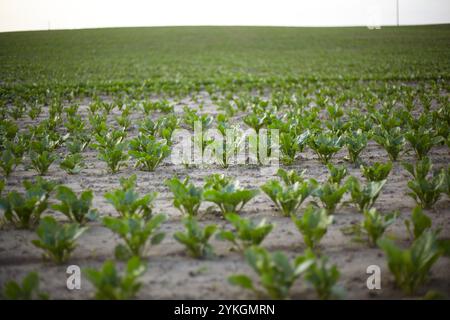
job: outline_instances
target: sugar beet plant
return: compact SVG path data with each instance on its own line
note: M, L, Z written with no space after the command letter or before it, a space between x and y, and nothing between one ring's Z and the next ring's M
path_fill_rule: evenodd
M4 287L3 292L3 297L8 300L31 300L35 299L42 300L47 300L49 297L47 293L40 291L39 286L39 277L38 273L34 272L30 272L22 279L21 283L12 280L7 282Z
M371 165L372 166L362 164L360 167L361 169L362 175L369 181L376 181L374 182L381 181L387 179L392 168L392 162L388 162L384 163L376 162Z
M284 185L277 180L273 179L268 181L263 185L261 186L261 190L271 199L284 216L288 216L295 213L303 202L312 194L317 187L317 182L312 179L306 181L300 182L296 182L292 184L288 185Z
M98 154L100 159L106 162L109 169L112 173L116 173L124 163L128 160L128 156L125 152L126 144L123 140L127 134L123 131L119 130L110 130L110 131L95 135L96 142L91 145L98 150Z
M145 264L137 257L129 259L121 275L113 261L106 261L100 270L97 270L93 268L88 268L84 270L88 280L92 283L96 290L94 298L100 300L128 300L134 298L139 291L142 285L138 280L145 272L147 268Z
M203 228L199 225L197 220L193 216L189 216L183 219L186 232L177 231L174 235L175 240L186 246L188 253L193 257L198 259L205 258L209 258L213 256L214 252L213 248L209 242L210 238L216 233L217 229L217 225L213 224L207 225Z
M166 158L170 153L170 148L165 141L157 141L156 137L140 135L132 140L130 140L129 144L130 148L129 153L132 157L136 159L136 165L141 167L148 171L154 171L156 167L160 164L162 160Z
M74 154L68 154L60 163L60 168L67 172L67 173L72 175L80 173L84 166L84 161L82 156L79 152Z
M425 214L420 206L416 206L413 210L410 219L405 219L404 222L407 230L410 236L410 238L415 239L419 238L423 232L431 228L432 226L432 221L430 217Z
M88 228L82 227L75 223L67 224L60 224L52 217L49 216L42 219L37 229L38 240L33 240L32 243L37 247L45 251L44 257L48 258L59 264L66 262L69 258L71 254L76 247L76 239Z
M72 222L76 222L80 224L84 224L88 221L92 221L97 219L98 215L97 210L91 208L94 195L92 190L86 190L81 193L79 197L76 194L72 189L66 186L58 186L56 190L56 197L60 202L60 203L52 205L53 209L58 211L65 215Z
M434 172L431 177L427 177L429 173L432 169L432 165L431 161L428 157L424 157L413 166L411 163L403 163L404 168L412 175L414 179L408 182L408 186L411 191L407 194L412 197L422 208L429 209L439 200L446 181L446 177L444 171L438 172Z
M342 136L337 136L332 133L328 132L329 133L321 133L312 136L309 140L309 146L317 155L322 163L327 164L331 160L332 156L338 152L343 146L343 141Z
M362 222L348 227L344 227L342 230L344 234L353 236L355 241L362 242L366 242L373 247L377 245L377 240L381 238L384 234L388 227L394 223L399 215L398 212L394 212L387 214L382 214L375 209L377 208L372 208L369 210L364 210L363 214L364 218Z
M25 193L23 194L13 190L0 199L0 207L4 212L4 216L6 220L12 223L19 228L31 228L38 224L42 213L48 208L48 199L50 194L57 184L47 181L39 177L38 177L34 183L28 181L24 181Z
M197 214L203 199L203 187L197 187L193 184L189 182L189 177L187 177L181 182L177 177L173 177L171 180L166 180L166 184L172 192L174 196L173 204L176 208L180 210L183 214L191 216L196 216Z
M235 212L239 212L247 203L259 193L259 191L254 189L246 189L240 186L239 181L233 181L224 177L223 175L213 175L206 179L206 182L203 195L205 200L216 204L219 208L222 214Z
M264 293L257 287L249 276L242 274L231 275L228 279L230 283L252 291L259 297L268 296L273 299L284 299L288 298L290 289L296 280L310 267L313 262L312 260L304 260L300 257L296 258L292 263L283 253L278 251L270 254L266 249L259 247L250 247L245 252L245 257L247 262L258 275L260 285L265 291Z
M225 219L232 224L234 230L221 230L218 234L219 239L228 241L232 243L234 250L243 251L249 247L255 245L260 245L262 242L273 229L274 225L269 223L264 219L263 219L257 223L254 220L243 218L238 215L234 213L225 213Z
M333 217L328 215L326 209L316 207L312 205L309 205L301 216L292 215L292 219L297 228L302 235L305 243L307 247L312 249L317 246L317 245L325 234L326 234L328 226L332 224L333 220Z
M326 182L314 189L313 196L319 199L323 206L327 211L328 214L334 214L337 207L341 201L345 193L347 192L348 188L346 184L340 185L336 183Z
M323 300L334 299L338 299L344 297L344 290L337 284L340 277L340 273L336 265L329 265L328 257L324 256L318 257L310 250L307 250L304 255L298 258L300 264L308 264L308 267L305 271L304 278L315 290L319 298Z
M359 180L355 177L351 176L347 181L346 184L348 187L351 197L351 202L355 204L362 214L366 210L370 209L374 204L380 194L382 189L386 182L386 180L376 181L369 181L366 185L362 186Z
M378 144L384 148L388 155L391 161L396 161L403 150L405 145L405 138L400 127L396 127L388 130L380 127L374 132L373 138Z
M155 200L158 194L154 192L147 194L141 197L135 190L137 177L133 175L128 178L120 178L120 183L121 187L109 192L104 195L108 202L113 205L117 212L123 217L132 217L136 216L145 218L146 219L151 217L153 208L152 202Z
M431 230L427 230L422 233L412 244L409 248L402 249L393 242L385 238L378 240L378 245L384 252L388 262L388 266L395 279L397 286L401 288L405 293L410 295L415 293L421 285L425 283L428 278L431 267L435 264L440 257L444 254L445 250L437 239L437 233Z
M356 164L360 162L360 155L362 151L366 148L368 140L368 134L364 132L360 129L349 132L345 135L344 139L344 143L348 150L348 158L351 163Z
M103 224L108 228L119 236L126 244L119 244L115 249L115 255L118 260L127 260L134 256L143 257L148 244L155 245L159 244L164 238L165 234L162 232L158 232L160 225L166 220L166 216L162 214L158 214L147 220L140 217L119 218L107 217L103 218Z

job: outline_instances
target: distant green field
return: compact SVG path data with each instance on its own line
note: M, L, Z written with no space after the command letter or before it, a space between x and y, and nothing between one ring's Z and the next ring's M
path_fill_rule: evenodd
M72 88L80 86L85 88L118 86L122 88L145 86L158 89L189 90L212 84L219 88L228 86L232 83L268 86L288 81L358 79L407 80L450 78L450 25L416 27L393 27L371 30L364 28L290 28L268 27L189 27L135 28L57 31L21 32L0 34L0 79L3 90L19 90L24 87L33 86L41 88L61 87Z

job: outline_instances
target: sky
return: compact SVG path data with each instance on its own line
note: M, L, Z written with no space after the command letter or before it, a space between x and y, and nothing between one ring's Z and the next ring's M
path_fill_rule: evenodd
M450 23L450 0L158 0L0 0L0 32L12 31L59 29L68 29L112 27L147 26L212 25L299 26L351 26L396 25L398 20L401 25Z

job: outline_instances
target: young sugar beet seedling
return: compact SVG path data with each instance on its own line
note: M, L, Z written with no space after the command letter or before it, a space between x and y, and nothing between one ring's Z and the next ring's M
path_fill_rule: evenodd
M60 168L67 172L67 173L72 175L80 173L84 166L84 161L82 156L79 152L74 154L68 154L60 163Z
M47 173L50 166L58 157L50 151L46 150L41 151L43 152L30 151L30 155L31 165L38 173L38 174L42 176L46 174Z
M265 290L265 293L255 286L252 280L249 276L242 274L231 275L228 280L232 285L236 285L254 292L259 297L268 296L273 299L284 299L288 298L290 289L296 280L311 266L314 261L305 259L299 257L292 262L281 252L270 253L263 248L254 246L249 248L245 251L245 257L247 262L257 274L259 277L260 286Z
M79 236L86 231L87 227L80 227L77 223L65 224L60 224L52 217L49 216L42 219L36 231L39 238L38 240L33 240L32 242L35 246L44 250L45 252L44 257L49 258L58 264L66 262L69 258L71 254L76 247L76 241Z
M309 248L302 257L298 258L298 263L303 264L308 263L309 265L304 274L304 279L313 286L319 298L323 300L334 299L341 299L344 295L344 289L340 287L337 283L340 277L340 273L336 265L328 265L328 258L324 256L318 258Z
M45 300L49 299L48 294L39 290L39 277L38 273L34 272L30 272L23 278L21 284L15 281L8 281L5 285L3 291L3 297L8 300L31 300L36 299L41 300Z
M431 268L446 251L437 239L437 231L426 230L415 240L409 248L402 249L395 244L390 240L385 238L378 240L377 244L384 252L388 262L388 266L395 279L397 286L403 290L406 294L411 295L415 293L419 287L425 283L428 277Z
M184 245L185 245L188 252L191 256L198 259L205 258L209 258L214 256L214 251L212 247L209 242L210 238L216 233L217 229L217 225L213 224L207 225L204 228L200 227L196 219L193 216L189 216L183 219L186 231L182 232L179 231L174 234L174 239Z
M28 181L24 181L23 184L25 188L25 194L23 195L16 191L12 191L0 199L0 207L4 212L4 216L6 220L12 223L19 228L32 228L37 224L38 224L42 213L48 208L48 199L50 194L56 185L55 183L46 181L39 176L34 183Z
M332 216L328 215L326 209L317 207L312 205L308 205L304 212L301 216L297 216L293 215L291 217L298 230L302 235L305 243L307 247L312 249L316 247L324 235L326 234L328 226L332 224L333 220Z
M309 140L309 145L312 150L314 150L317 155L322 163L327 164L331 159L333 155L339 151L342 147L342 136L338 137L331 133L321 133L311 137Z
M443 137L437 135L437 133L432 130L421 127L416 130L412 130L405 133L405 137L406 139L414 150L418 158L421 159L426 156L433 146L438 145L444 141Z
M22 160L21 157L16 157L13 152L9 149L6 149L1 151L0 160L0 167L5 177L9 177L9 176L16 166L20 164L21 160Z
M177 177L173 177L173 178L165 182L172 192L174 196L173 205L178 209L185 215L196 216L200 207L201 203L203 199L203 188L197 187L193 184L189 182L189 177L185 177L184 181L180 181Z
M369 210L364 210L363 214L365 219L359 224L355 224L347 228L342 229L343 233L347 235L353 235L355 241L362 242L368 242L370 246L375 247L378 239L381 238L389 226L393 224L396 220L399 214L398 212L394 212L387 214L381 214L375 209L377 208L373 208Z
M413 210L410 219L405 219L404 222L408 233L411 239L416 239L420 237L424 231L429 230L432 226L432 222L431 218L424 214L422 209L420 206L416 206Z
M110 131L102 133L95 136L97 142L92 144L93 147L98 150L99 158L104 161L105 161L109 169L112 173L116 173L125 163L128 159L128 156L125 152L126 143L122 141L126 135L125 131L115 130Z
M253 245L260 245L265 238L270 233L274 226L273 224L267 223L265 219L263 219L257 223L250 219L243 218L238 215L234 213L225 213L225 219L232 224L234 230L221 230L218 234L219 239L228 241L232 243L234 250L243 251L249 247Z
M305 181L304 176L304 172L305 174L306 170L300 171L302 172L296 172L298 171L294 170L287 171L281 168L279 168L277 172L277 176L281 178L281 179L285 185L292 185L296 183L297 182L301 183Z
M323 206L327 211L328 214L332 215L335 211L343 196L347 192L348 188L346 184L341 185L334 183L327 182L315 188L315 189L312 195L315 197L319 198Z
M366 210L370 209L374 204L380 194L382 189L386 182L386 180L376 181L372 181L368 182L366 186L361 186L359 181L356 177L350 176L346 183L350 192L351 198L351 202L355 204L362 214Z
M129 259L133 256L137 256L141 258L145 255L145 251L149 243L152 245L158 245L164 238L165 234L162 232L157 232L157 230L166 219L166 215L160 214L154 216L147 221L140 217L120 218L107 217L103 218L103 224L112 231L119 235L124 240L125 244L119 244L115 249L115 255L117 260L125 260Z
M431 177L427 178L428 173L431 171L432 167L431 160L427 157L422 158L424 159L418 161L414 166L408 163L403 163L404 168L415 178L408 182L408 186L411 191L407 194L412 197L421 207L427 209L432 208L434 204L438 201L441 195L443 187L446 181L446 179L444 171L438 172L434 172Z
M381 128L377 128L372 138L381 146L385 149L388 154L391 161L395 161L398 159L399 155L403 149L405 144L405 139L400 127L395 127L395 128L388 130Z
M344 166L335 166L331 163L327 163L327 167L330 175L328 179L328 182L332 183L341 184L341 181L346 177L348 173L348 169Z
M310 179L301 183L297 182L293 184L289 185L284 185L277 180L272 179L268 181L260 187L262 191L267 194L284 216L288 216L295 213L303 202L311 195L312 195L318 184L314 179Z
M305 144L310 135L310 131L306 131L298 136L293 131L284 133L284 132L280 133L280 149L282 156L281 160L285 165L289 165L293 163L298 152L302 151Z
M153 206L152 202L156 199L158 192L152 192L142 197L135 191L136 181L137 178L135 174L127 179L125 178L120 178L120 182L121 188L116 189L105 194L104 196L110 204L112 204L114 207L122 217L132 217L137 216L146 219L150 218L152 215Z
M205 200L211 202L215 203L223 214L233 212L239 212L245 205L260 192L258 190L250 189L245 189L239 185L239 181L233 181L224 177L213 176L206 180L206 182L203 195Z
M92 205L92 201L94 196L92 190L87 190L82 192L78 198L76 194L71 188L64 186L58 186L56 190L56 197L61 203L52 205L52 209L56 210L62 213L72 222L76 222L80 224L84 224L88 221L93 221L97 219L98 213L96 209L91 209Z
M363 176L369 181L373 181L377 182L379 181L386 180L392 168L392 162L389 161L386 163L375 162L372 166L362 164L360 167Z
M139 136L131 140L129 144L130 148L128 152L132 157L136 159L136 166L140 166L144 168L144 170L150 171L154 171L157 166L170 154L170 147L164 142L157 141L155 137L149 136L139 135Z
M349 156L348 155L348 160L353 164L358 164L360 161L360 155L362 151L366 148L368 140L368 135L360 129L349 132L345 135L344 139L344 143L347 147Z
M133 299L140 289L142 284L137 279L144 274L147 268L145 264L137 257L133 257L127 261L127 264L121 275L118 271L114 262L112 261L106 261L100 270L98 270L91 268L85 269L84 272L89 280L96 289L94 297L98 300L126 300Z

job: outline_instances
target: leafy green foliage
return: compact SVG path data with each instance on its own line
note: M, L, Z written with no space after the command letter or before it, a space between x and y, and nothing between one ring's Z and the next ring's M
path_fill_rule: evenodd
M263 248L259 247L250 247L245 252L246 261L258 275L260 284L264 288L267 295L273 299L286 299L289 295L289 291L293 284L300 276L304 272L311 266L312 260L303 260L299 257L292 262L281 252L270 253ZM258 288L254 286L252 279L246 275L242 274L229 276L228 280L231 284L240 286L240 287L254 291L258 296L262 295Z
M197 187L193 184L189 182L189 177L185 177L184 181L180 181L176 176L171 179L166 181L166 185L170 188L174 196L173 205L178 209L185 215L193 216L197 215L200 206L203 199L203 188Z
M377 208L373 208L369 210L364 210L363 214L365 219L359 224L353 225L348 228L343 229L344 234L351 234L355 236L355 240L360 241L368 242L370 246L375 246L378 239L382 237L388 227L394 223L398 217L398 212L394 212L387 214L381 214L375 209Z
M147 268L145 264L137 257L134 257L129 259L125 268L122 274L119 274L114 262L110 261L105 262L100 270L89 268L84 271L88 279L96 289L95 295L95 299L102 300L128 300L134 298L140 289L142 284L137 279L144 274Z
M253 113L247 115L243 118L243 122L251 128L254 129L257 134L259 134L260 129L265 125L265 118L260 116Z
M42 219L36 231L39 238L38 240L33 240L32 242L35 246L44 250L45 252L45 257L49 258L59 264L66 262L69 258L71 254L76 247L76 239L88 228L82 227L75 223L69 224L60 224L52 217L49 216Z
M143 257L149 241L151 245L158 245L164 238L165 234L157 231L161 224L166 220L166 216L162 214L158 214L147 220L140 217L119 218L107 217L103 217L103 224L108 228L120 236L124 241L126 245L120 244L116 246L115 253L116 258L120 260L125 260L129 259L133 256Z
M303 256L299 257L299 263L306 263L310 264L306 270L304 276L305 280L313 286L319 298L324 300L341 298L343 295L343 290L337 284L340 277L340 273L336 265L329 266L327 257L323 256L319 258L310 250L307 250Z
M360 155L362 151L366 148L368 140L368 135L360 129L347 133L344 138L344 143L347 147L349 156L348 158L350 162L355 164L360 162Z
M156 167L160 164L162 160L166 158L170 153L170 148L165 142L161 142L157 141L155 137L149 136L140 135L134 139L130 140L130 147L129 154L136 159L136 166L140 166L149 171L154 171Z
M412 197L422 208L429 209L438 201L441 195L442 189L446 181L446 177L443 171L433 173L432 177L426 177L432 168L431 160L427 157L424 157L414 165L407 163L403 163L404 168L415 178L408 182L408 186L411 191L407 194Z
M295 213L303 202L314 192L317 186L317 182L313 179L288 185L284 185L277 180L272 179L268 181L260 187L262 191L267 194L284 216L288 216Z
M40 153L32 151L30 153L31 164L34 169L41 175L45 175L47 173L50 166L57 158L57 156L50 151L45 150Z
M294 170L287 171L281 168L279 168L277 172L277 176L281 178L285 185L290 185L294 184L297 182L302 183L304 180L303 174L305 173L305 170L298 172Z
M128 160L128 156L125 154L125 150L126 144L123 140L126 135L124 131L118 130L111 130L113 131L103 132L95 136L97 142L92 144L93 147L98 150L99 155L99 159L105 161L108 167L112 173L116 173L124 163Z
M421 127L416 130L412 130L405 133L405 138L410 144L414 150L418 158L421 159L427 155L430 150L433 146L438 145L444 141L443 137L437 135L435 131Z
M327 210L328 214L334 214L335 211L342 198L347 191L347 185L340 185L333 183L326 182L314 189L313 196L319 198L324 208Z
M234 229L233 231L229 230L221 230L218 235L219 239L230 241L233 245L233 249L237 250L242 251L249 247L253 245L260 245L261 243L272 230L274 226L273 224L267 223L265 219L263 219L257 223L250 219L243 218L238 215L234 213L225 213L225 219L231 223Z
M410 234L411 238L416 239L420 237L424 231L430 229L432 225L432 219L425 214L420 206L418 206L413 209L410 219L405 219L404 223L409 234Z
M309 140L309 145L312 150L314 150L317 155L322 163L327 164L335 153L336 153L341 149L343 145L342 141L342 137L338 137L331 133L321 133L311 137Z
M246 189L240 186L239 181L226 181L226 178L223 178L218 184L214 185L210 188L207 187L211 185L208 181L205 185L203 195L205 200L211 202L215 203L219 208L223 214L228 213L237 212L241 210L245 205L247 203L258 194L258 190Z
M365 165L361 165L361 171L364 177L369 181L379 181L386 180L392 168L392 162L388 161L390 162L384 163L376 162L371 166Z
M384 252L388 262L388 266L395 279L396 284L407 294L413 294L420 286L426 282L430 269L444 252L437 239L434 231L429 230L422 233L412 244L409 248L401 249L390 240L386 239L382 239L378 240L378 245Z
M83 169L84 165L84 161L82 156L79 152L74 154L68 154L60 163L60 168L67 172L69 174L78 174Z
M70 188L66 186L58 186L56 190L56 197L61 203L52 205L52 209L56 210L62 213L72 222L76 222L80 224L84 224L89 220L96 220L98 214L95 209L91 209L92 205L92 201L94 196L92 190L86 190L81 193L79 197L77 197L76 193Z
M282 155L281 159L284 164L288 165L293 163L298 152L302 151L304 146L310 135L310 131L306 131L298 136L294 132L280 132L280 150Z
M206 258L210 257L214 255L213 247L209 243L210 238L214 235L217 230L217 225L213 224L207 225L202 229L195 218L191 216L189 216L183 219L186 231L184 232L179 231L174 233L174 237L177 241L186 246L186 248L191 256L195 258Z
M316 207L310 204L305 210L301 217L298 217L292 214L292 219L298 230L303 235L304 241L308 248L314 248L320 241L327 231L328 226L332 224L333 220L333 217L328 215L326 209Z
M20 228L31 228L39 222L41 214L48 208L48 198L50 193L56 185L39 177L37 177L35 184L28 181L24 181L24 186L26 190L24 196L16 191L12 191L0 199L0 208L4 211L4 215L7 221L11 222L16 226Z
M351 198L351 202L355 204L361 212L368 210L372 207L380 194L382 189L386 182L386 180L376 181L369 181L366 185L362 186L357 178L352 176L347 181L348 188L350 192Z
M11 150L7 149L6 150L2 150L0 156L0 167L3 173L7 178L10 174L19 163L20 165L21 159L20 157L16 157L14 153Z
M335 166L331 163L328 163L327 166L328 170L330 175L328 179L328 182L333 183L340 184L344 177L346 177L348 173L348 169L344 166Z
M115 209L119 212L122 217L130 217L139 216L146 219L151 217L153 206L152 202L156 199L158 193L156 192L149 193L142 197L141 198L135 190L137 175L132 175L127 179L121 177L120 182L121 188L109 192L104 195L108 202L113 205Z
M405 138L402 132L400 127L396 127L389 130L382 128L378 128L378 130L374 133L373 138L377 143L385 149L388 154L391 161L396 161L398 158L400 153L403 149L405 144Z
M38 273L34 272L30 272L25 276L20 284L12 280L7 282L4 287L3 294L4 297L9 300L33 300L31 299L47 300L49 295L39 290L39 277Z

